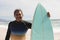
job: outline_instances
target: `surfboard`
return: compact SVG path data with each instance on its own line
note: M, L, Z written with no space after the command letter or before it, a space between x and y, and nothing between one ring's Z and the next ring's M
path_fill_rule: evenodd
M40 4L38 4L35 11L33 20L32 25L32 31L31 40L54 40L53 31L50 19L49 18L47 15L47 12L45 8Z

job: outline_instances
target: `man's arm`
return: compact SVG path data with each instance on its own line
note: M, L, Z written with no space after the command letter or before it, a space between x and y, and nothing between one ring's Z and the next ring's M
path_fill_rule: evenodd
M31 29L32 23L25 21L24 21L27 27L27 28Z
M10 25L9 23L7 33L5 39L5 40L9 40L11 31L10 30Z
M27 26L30 30L32 26L32 23L27 22Z

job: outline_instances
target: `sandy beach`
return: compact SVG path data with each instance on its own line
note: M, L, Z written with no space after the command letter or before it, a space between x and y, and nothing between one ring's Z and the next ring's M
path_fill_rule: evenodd
M7 25L0 25L0 40L5 40L6 33L7 31ZM60 40L60 28L55 28L54 26L53 30L54 34L54 40ZM30 40L30 39L31 35L30 37L31 33L31 29L29 29L26 34L26 40Z
M0 40L4 40L5 38L6 33L7 29L2 27L0 27ZM60 40L60 32L56 33L55 31L54 36L54 40ZM29 29L26 35L27 39L26 37L26 40L30 40L31 29L30 31Z

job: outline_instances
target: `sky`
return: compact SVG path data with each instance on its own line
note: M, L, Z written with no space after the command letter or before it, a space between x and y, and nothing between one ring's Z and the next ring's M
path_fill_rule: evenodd
M54 19L60 19L60 0L0 0L0 19L13 20L14 20L14 17L13 13L14 15L14 10L17 9L22 9L24 15L23 19L28 20L32 20L34 15L35 10L38 4L39 3L40 3L44 6L48 13L48 11L49 11L51 15L51 17L49 18Z

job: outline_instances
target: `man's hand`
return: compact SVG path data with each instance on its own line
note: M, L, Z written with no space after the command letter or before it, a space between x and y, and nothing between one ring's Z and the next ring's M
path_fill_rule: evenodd
M50 13L48 12L47 11L47 16L50 17Z

